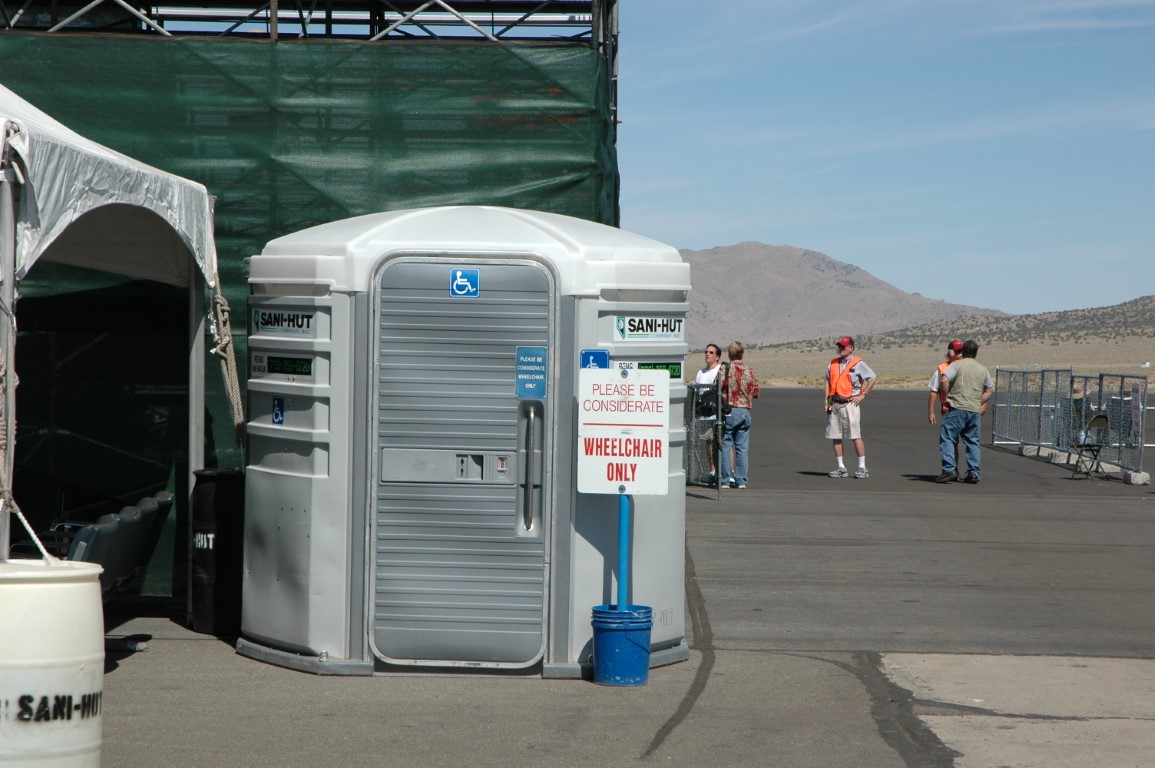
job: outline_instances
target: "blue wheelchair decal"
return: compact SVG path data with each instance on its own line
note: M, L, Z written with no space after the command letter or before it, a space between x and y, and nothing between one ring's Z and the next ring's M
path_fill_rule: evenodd
M455 267L450 270L450 280L449 293L452 298L478 298L480 293L479 278L479 269L472 269Z

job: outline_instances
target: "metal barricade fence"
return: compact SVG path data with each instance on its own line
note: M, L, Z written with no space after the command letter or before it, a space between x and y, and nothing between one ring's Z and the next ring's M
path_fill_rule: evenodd
M1145 376L1106 373L1093 377L1086 377L1084 390L1086 403L1086 419L1097 413L1105 413L1108 418L1108 444L1103 447L1100 454L1101 461L1135 471L1142 471L1142 454L1145 443L1145 430L1147 394L1147 380Z
M1013 370L996 369L994 412L992 426L995 444L1017 444L1048 447L1055 447L1056 435L1063 430L1061 413L1063 397L1069 397L1072 373L1069 369Z
M992 428L995 445L1010 446L1017 445L1070 453L1075 450L1083 436L1083 427L1095 414L1106 413L1109 424L1109 438L1100 455L1103 462L1141 473L1143 448L1153 442L1147 432L1147 380L1145 376L1111 373L1075 375L1071 369L1048 369L1026 370L996 369L996 388Z
M721 409L721 395L717 387L710 385L688 384L684 412L684 424L686 435L686 448L684 454L684 467L687 485L719 488L719 478L716 469L720 456L722 422L716 417Z

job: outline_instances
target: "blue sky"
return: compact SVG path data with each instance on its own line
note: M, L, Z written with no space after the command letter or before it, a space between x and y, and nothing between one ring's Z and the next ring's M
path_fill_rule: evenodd
M1104 306L1155 293L1155 0L885 0L846 2L819 0L620 0L619 134L622 227L681 248L700 249L751 241L813 249L861 268L905 291L943 300L1021 313Z

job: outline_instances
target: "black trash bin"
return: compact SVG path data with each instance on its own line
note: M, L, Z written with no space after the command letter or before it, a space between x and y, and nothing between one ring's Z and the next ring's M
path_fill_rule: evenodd
M243 560L244 510L244 475L240 469L206 469L193 472L196 478L192 494L192 537L191 576L192 626L193 631L234 638L240 634Z

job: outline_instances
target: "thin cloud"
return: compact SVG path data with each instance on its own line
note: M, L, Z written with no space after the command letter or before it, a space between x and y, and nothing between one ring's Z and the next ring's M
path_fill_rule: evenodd
M821 2L805 0L767 2L763 0L735 0L709 5L664 0L660 3L649 2L655 13L683 15L692 21L694 32L673 42L660 52L660 59L652 59L656 71L660 73L662 61L693 60L703 67L716 67L720 51L727 52L723 58L731 62L747 62L743 51L789 40L819 37L848 29L858 37L873 28L894 22L905 23L922 4L916 0L876 0L848 5L840 0ZM622 47L627 51L631 31L623 28Z
M1048 18L1028 21L1022 21L989 27L985 31L990 34L1015 34L1041 32L1082 32L1145 29L1155 27L1155 19L1105 19L1083 18Z
M1092 130L1099 132L1150 130L1154 121L1155 104L1139 104L1125 100L1099 103L1085 102L1066 105L1055 105L1049 112L1036 108L1028 112L1000 116L984 120L954 121L897 133L885 126L885 133L864 138L860 126L851 140L843 141L839 136L829 136L808 156L823 157L880 153L927 147L1007 139L1047 136Z
M1008 34L1046 32L1075 32L1141 29L1155 27L1155 3L1151 0L1069 0L1065 2L1046 1L1000 3L990 8L994 17L981 31L993 34ZM1002 22L997 17L1006 17Z

